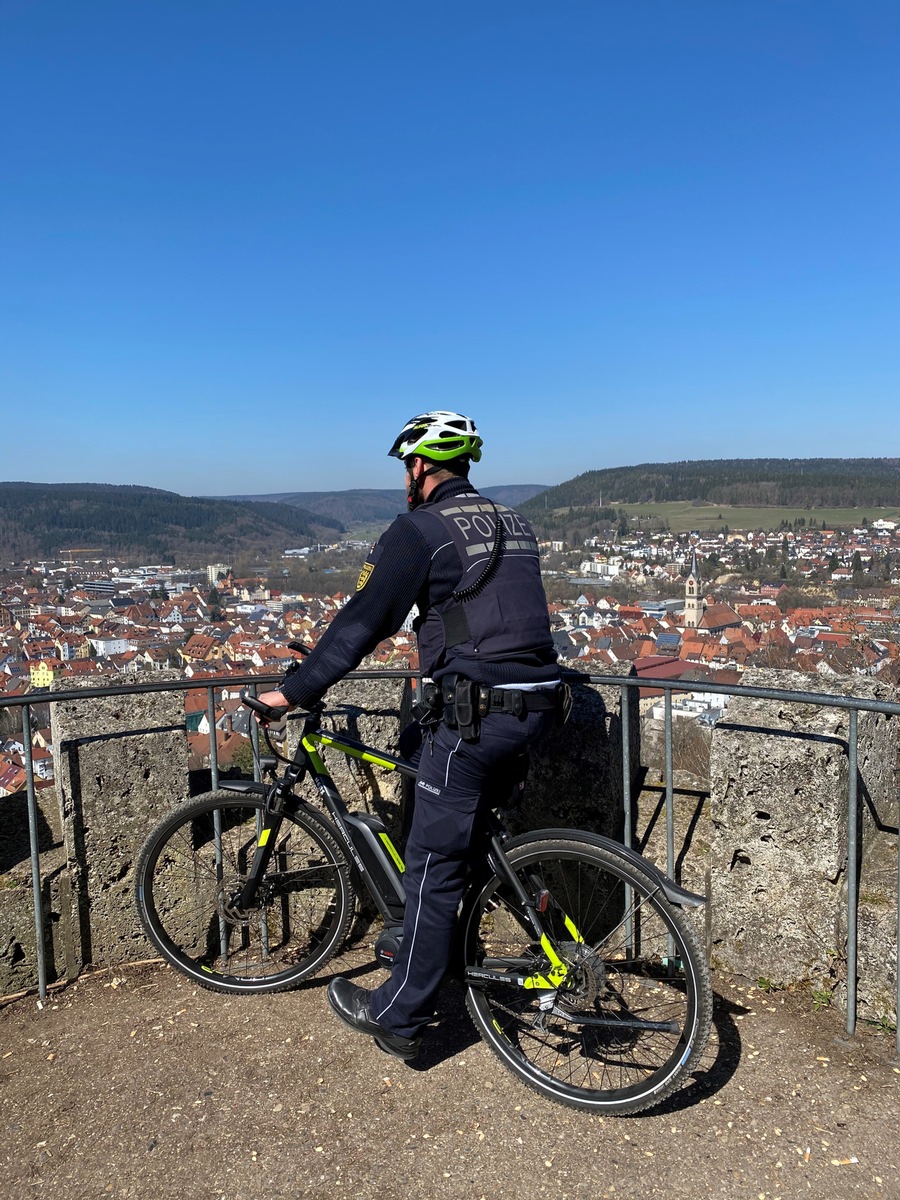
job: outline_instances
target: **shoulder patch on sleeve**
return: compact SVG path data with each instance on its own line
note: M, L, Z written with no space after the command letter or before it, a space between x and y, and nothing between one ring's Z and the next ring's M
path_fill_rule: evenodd
M356 591L360 591L365 587L371 575L380 556L382 547L380 541L372 546L362 567L359 574L356 585Z

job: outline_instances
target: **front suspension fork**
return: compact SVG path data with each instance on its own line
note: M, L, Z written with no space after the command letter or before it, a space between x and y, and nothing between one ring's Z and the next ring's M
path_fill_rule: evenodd
M243 913L251 910L255 905L259 884L269 866L278 838L283 818L283 801L270 794L267 798L262 827L259 831L253 859L246 879L241 889L232 899L233 906Z

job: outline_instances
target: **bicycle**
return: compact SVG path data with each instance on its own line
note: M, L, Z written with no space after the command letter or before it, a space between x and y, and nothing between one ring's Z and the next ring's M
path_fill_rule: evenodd
M495 811L490 812L459 913L460 957L467 1007L481 1037L509 1070L550 1100L598 1113L630 1114L657 1104L675 1090L704 1051L713 1005L710 975L699 942L681 909L703 904L704 898L684 890L632 849L602 836L571 829L543 829L510 838ZM389 969L399 943L404 903L402 857L380 819L348 810L319 752L330 749L414 778L413 764L322 726L323 704L305 713L296 751L290 759L276 752L258 760L270 783L234 779L178 808L152 831L139 854L136 876L137 905L145 931L167 962L203 987L227 993L257 993L289 990L313 975L339 951L350 930L357 901L370 896L384 924L375 944L375 960ZM244 693L243 703L270 721L284 715ZM306 778L313 784L324 811L296 790Z

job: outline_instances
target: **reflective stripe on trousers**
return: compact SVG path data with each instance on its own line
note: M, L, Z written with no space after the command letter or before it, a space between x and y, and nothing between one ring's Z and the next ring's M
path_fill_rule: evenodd
M420 749L412 823L405 851L404 886L407 900L402 939L389 980L373 992L370 1006L372 1014L387 1031L413 1038L433 1016L435 1000L450 958L458 907L465 887L473 827L480 810L505 800L527 746L553 726L553 713L532 711L521 719L508 714L490 714L482 720L479 742L467 743L442 723Z

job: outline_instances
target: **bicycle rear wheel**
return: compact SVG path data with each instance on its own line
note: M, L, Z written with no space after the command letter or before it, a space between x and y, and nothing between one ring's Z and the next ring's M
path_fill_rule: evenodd
M139 915L148 936L170 964L203 986L219 991L254 993L288 990L316 972L339 948L349 930L354 909L347 862L326 824L302 812L284 816L270 863L261 881L253 909L240 912L234 903L252 863L264 817L264 800L251 796L224 792L207 795L176 810L151 833L139 855L136 873L136 891Z
M667 902L654 881L614 852L578 839L537 838L508 851L508 858L530 896L543 896L543 920L568 973L557 989L546 980L552 965L507 886L493 876L468 906L463 927L468 1008L481 1035L508 1068L530 1086L557 1102L596 1112L623 1114L647 1109L672 1093L697 1061L708 1036L712 1005L711 979L697 938L681 912Z

